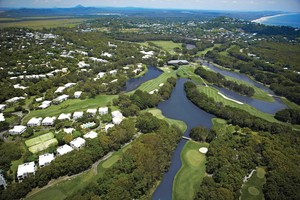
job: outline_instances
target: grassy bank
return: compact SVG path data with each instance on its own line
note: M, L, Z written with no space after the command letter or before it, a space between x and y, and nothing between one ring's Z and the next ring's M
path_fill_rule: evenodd
M188 78L194 81L199 84L204 84L204 82L202 78L194 73L194 71L196 67L193 65L189 65L191 66L180 66L180 67L177 72L177 75L183 78Z
M262 112L247 104L243 104L241 105L229 100L227 100L220 95L218 94L218 90L214 88L210 87L198 86L199 91L204 93L208 95L208 96L212 98L217 102L221 102L224 104L222 105L227 105L229 106L238 108L244 110L253 115L261 118L271 122L278 122L273 116L273 115Z
M171 125L175 125L179 127L182 132L183 132L187 129L187 125L182 121L173 119L167 118L162 114L161 110L160 110L156 108L151 108L153 109L149 109L145 110L145 112L149 112L153 114L156 117L160 119L162 119L166 121Z
M96 98L82 100L78 99L69 99L58 105L53 105L45 109L32 111L24 118L23 122L26 123L33 117L42 117L53 116L57 116L62 113L71 113L77 111L84 111L90 108L97 108L103 106L105 106L115 98L118 96L114 95L99 95L95 97Z
M257 169L250 178L243 186L241 192L241 200L264 200L264 195L262 190L263 186L266 181L265 174L266 173L264 169L265 168L259 167Z
M199 148L204 147L208 147L208 144L195 142L193 141L188 141L185 145L181 153L182 166L176 175L174 180L173 187L173 192L172 196L174 200L179 200L184 199L186 200L193 199L198 187L201 183L203 178L205 175L205 170L206 156L199 152Z

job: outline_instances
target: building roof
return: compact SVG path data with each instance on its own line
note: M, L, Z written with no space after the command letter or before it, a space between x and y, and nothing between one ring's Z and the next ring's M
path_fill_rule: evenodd
M113 118L116 117L123 117L122 113L120 111L116 110L117 111L114 111L111 113Z
M80 96L82 93L82 91L76 91L74 94L74 96Z
M87 113L92 113L93 114L97 113L97 109L89 109L88 108Z
M71 87L77 84L75 83L68 83L64 85L66 89L67 88Z
M44 120L42 122L42 124L46 123L46 124L50 123L54 123L54 122L56 118L57 117L48 117L44 118Z
M40 116L40 118L36 118L35 117L31 118L28 122L27 125L31 124L35 124L39 125L41 123L42 119Z
M102 113L108 113L108 107L100 107L99 110L100 115Z
M53 159L54 161L54 154L52 153L53 154L47 153L43 155L40 155L39 158L39 166L45 166L43 165L50 163Z
M74 117L77 118L82 117L83 116L83 112L81 111L77 112L74 112L73 117L74 119Z
M96 138L98 134L96 132L92 131L91 131L83 136L84 138L88 138L92 139Z
M34 162L28 162L30 163L25 163L21 165L18 166L17 176L20 177L18 176L23 176L25 174L30 173L34 173L35 171L35 166Z
M58 120L70 119L71 118L71 114L69 113L65 114L63 113L59 115Z
M62 93L66 88L67 87L62 86L58 87L58 89L53 93Z
M105 127L105 131L107 132L109 128L111 128L115 126L114 124L108 123L110 124L106 124Z
M64 128L64 132L68 134L70 134L76 129L72 128Z
M186 64L190 63L186 60L172 60L168 61L168 64L172 65L173 64Z
M9 130L9 132L13 132L20 133L24 131L24 129L25 131L27 127L26 126L18 125L19 126L14 126L14 128Z
M124 118L122 117L114 117L112 120L114 124L120 124L122 122Z
M77 148L79 148L85 144L85 140L83 138L79 137L75 139L70 142L71 146L73 146Z
M65 145L58 147L57 150L58 154L63 155L70 152L74 150L72 147L66 144Z
M0 122L5 121L5 117L4 117L3 113L0 113Z
M7 106L5 104L0 104L0 110L2 110Z

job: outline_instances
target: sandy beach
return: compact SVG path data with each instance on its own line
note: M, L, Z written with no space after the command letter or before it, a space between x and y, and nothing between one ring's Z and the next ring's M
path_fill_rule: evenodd
M267 20L271 18L283 16L296 14L294 13L288 13L286 14L280 14L269 16L262 17L251 21L251 22L258 23L262 23Z

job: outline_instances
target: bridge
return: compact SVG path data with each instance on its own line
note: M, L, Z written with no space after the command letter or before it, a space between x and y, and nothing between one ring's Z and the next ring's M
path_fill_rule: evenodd
M182 136L182 139L189 140L193 140L191 138L184 136Z

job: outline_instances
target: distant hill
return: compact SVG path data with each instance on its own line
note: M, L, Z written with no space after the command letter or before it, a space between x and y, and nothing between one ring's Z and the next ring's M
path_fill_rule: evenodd
M268 15L273 15L278 14L283 12L276 11L254 12L248 12L226 11L218 11L196 10L190 10L168 9L154 9L140 8L128 7L124 8L116 7L85 7L79 4L77 6L69 8L38 8L40 9L32 8L10 9L1 9L0 17L7 17L11 18L22 17L50 16L80 16L103 15L116 15L152 17L176 17L183 18L187 17L208 18L212 18L221 16L225 16L248 20L252 20Z

